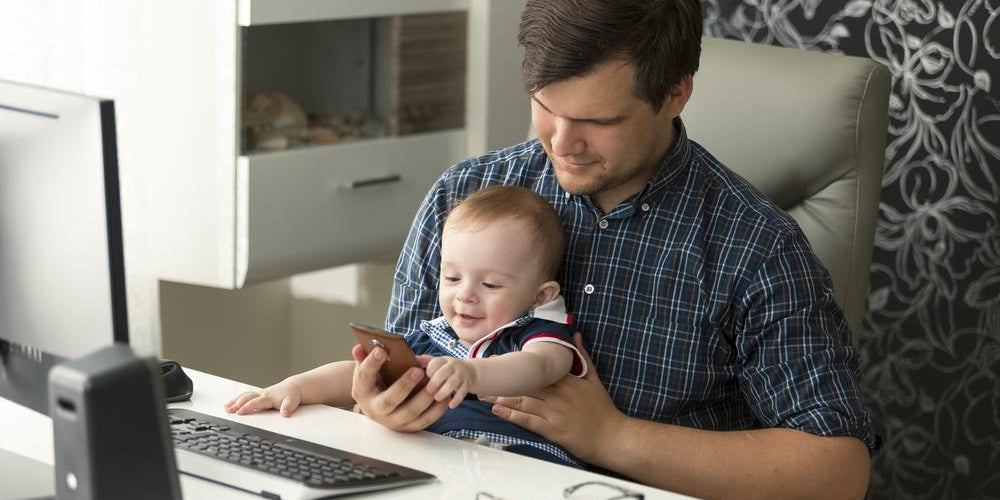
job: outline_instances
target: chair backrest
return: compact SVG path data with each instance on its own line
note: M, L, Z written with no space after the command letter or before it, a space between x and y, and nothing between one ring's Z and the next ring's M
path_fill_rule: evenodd
M884 66L868 59L835 55L710 38L704 38L699 72L694 77L694 94L682 114L689 136L737 173L744 177L798 221L814 251L832 275L834 292L856 340L865 311L886 144L890 74Z

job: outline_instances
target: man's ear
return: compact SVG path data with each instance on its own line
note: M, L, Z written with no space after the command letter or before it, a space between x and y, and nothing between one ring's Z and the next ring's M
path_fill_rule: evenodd
M693 75L688 75L681 78L680 82L671 87L664 102L664 106L671 117L675 117L680 115L693 92Z
M555 281L548 281L540 285L536 293L535 301L531 307L533 309L554 299L557 297L560 291L560 285Z

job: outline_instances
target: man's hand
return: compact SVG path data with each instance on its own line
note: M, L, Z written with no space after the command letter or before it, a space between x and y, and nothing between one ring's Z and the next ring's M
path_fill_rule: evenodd
M430 379L426 387L428 393L433 394L436 401L450 400L448 406L455 409L478 380L478 371L474 363L448 356L432 358L427 365L427 374Z
M575 332L573 341L587 364L587 375L582 378L568 375L552 385L530 396L506 397L481 397L483 401L494 403L493 412L504 419L533 431L562 446L584 461L592 462L602 448L601 441L612 438L614 432L627 417L617 409L597 375L590 357L583 345L581 335Z
M870 462L867 447L854 437L819 437L797 430L782 428L730 431L709 431L630 418L618 411L597 376L589 355L584 349L579 334L574 334L574 340L589 370L584 378L568 376L531 396L480 398L494 403L494 414L537 433L564 447L583 461L623 474L641 483L696 497L709 498L762 498L770 500L784 498L862 498L868 483Z
M412 432L424 429L439 418L449 408L444 401L435 401L433 395L425 391L412 391L424 376L423 370L415 367L410 369L391 386L383 390L378 387L379 369L386 360L386 355L383 349L376 347L368 357L360 345L355 345L352 351L352 355L358 363L353 374L351 395L363 413L373 420L393 430L405 432Z

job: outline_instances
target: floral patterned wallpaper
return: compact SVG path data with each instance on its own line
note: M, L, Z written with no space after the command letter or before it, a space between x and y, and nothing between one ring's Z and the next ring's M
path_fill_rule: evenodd
M706 35L871 58L887 66L893 75L886 165L872 268L869 308L861 334L862 381L877 430L886 442L874 459L869 498L944 499L1000 498L1000 188L1000 0L826 0L703 0L706 17Z

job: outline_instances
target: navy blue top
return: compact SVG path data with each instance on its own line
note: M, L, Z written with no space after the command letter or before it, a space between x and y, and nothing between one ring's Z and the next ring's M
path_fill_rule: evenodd
M450 437L475 439L484 434L491 442L512 445L525 445L541 450L545 454L527 453L532 456L563 464L580 467L580 463L565 450L537 434L507 421L491 413L492 405L478 400L477 395L469 394L457 408L447 410L442 416L425 430ZM481 343L487 345L475 357L483 358L522 350L523 346L534 341L547 341L572 346L572 330L570 325L528 316L513 321L511 326L501 329L490 341L474 344L473 348ZM458 337L443 318L422 322L421 330L406 337L407 342L416 354L457 357L463 359L470 357L469 349L458 342ZM582 362L574 347L574 365L571 373L579 374Z

